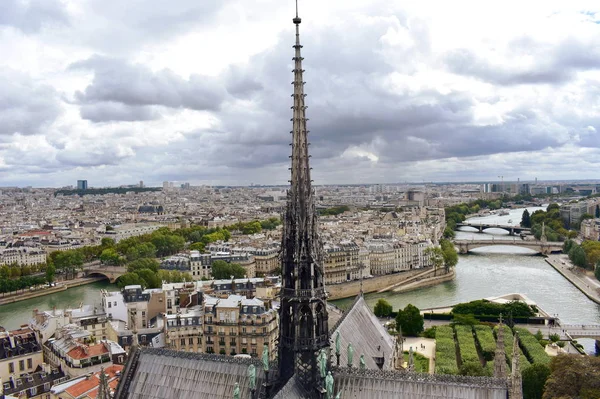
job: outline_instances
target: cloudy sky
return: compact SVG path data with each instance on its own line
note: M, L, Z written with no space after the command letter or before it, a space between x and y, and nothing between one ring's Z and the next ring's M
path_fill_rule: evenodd
M64 186L86 178L91 186L129 184L142 180L148 185L160 185L164 180L202 184L286 184L288 175L292 64L294 33L292 0L0 0L0 186ZM300 0L301 25L313 172L316 184L486 180L547 179L584 179L600 177L600 1L496 1Z

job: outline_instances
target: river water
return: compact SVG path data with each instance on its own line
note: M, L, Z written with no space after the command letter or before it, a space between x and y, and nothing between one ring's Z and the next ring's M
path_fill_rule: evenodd
M514 293L524 294L537 303L542 309L551 314L557 314L564 323L600 323L600 306L591 301L543 260L542 256L534 255L529 249L507 246L480 248L467 255L460 255L456 270L455 280L434 286L403 293L366 294L365 300L373 307L379 298L384 298L390 302L395 309L402 308L410 303L420 308L426 308L452 305L462 302ZM115 286L105 281L69 289L66 291L12 304L0 306L0 325L8 329L14 329L27 322L31 316L33 308L48 310L54 308L77 307L80 303L93 304L100 304L99 289L117 290ZM460 239L514 240L505 230L490 229L482 234L473 232L473 229L464 227L456 236ZM519 225L523 209L511 210L507 216L492 216L468 219L472 223L508 224ZM587 351L593 353L594 349L593 340L578 340L583 344ZM336 305L342 308L349 305L353 299L333 301ZM531 212L544 208L527 208Z
M74 308L78 307L81 303L100 306L101 302L100 293L100 289L106 289L110 291L118 290L115 284L109 284L108 280L103 280L92 283L68 289L64 291L19 302L4 305L0 305L0 326L9 330L16 329L22 324L27 324L32 316L32 312L36 309L43 310L50 310L56 307L57 309Z
M394 309L404 308L409 303L421 308L448 306L467 301L513 293L524 294L537 303L542 309L551 314L557 314L564 323L600 323L600 306L589 299L544 261L544 258L525 248L505 246L492 246L478 249L467 255L459 255L455 280L437 285L403 293L388 292L379 294L368 294L364 297L369 305L374 306L379 298L384 298L393 305ZM473 233L474 229L465 227L457 233L457 239L466 239L513 240L505 230L490 229L483 233ZM492 216L468 219L472 223L508 224L509 219L513 221L512 225L519 225L523 209L510 211L508 216ZM587 339L578 340L590 353L594 353L594 341ZM333 302L341 308L349 305L353 299L349 298ZM528 208L530 213L543 208Z

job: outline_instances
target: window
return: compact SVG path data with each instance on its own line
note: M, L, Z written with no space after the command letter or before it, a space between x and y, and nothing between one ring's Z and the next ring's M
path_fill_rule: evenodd
M199 337L198 336L197 341L197 342L199 346L202 342L202 339Z
M25 369L25 362L24 360L20 360L19 363L19 369L20 371L24 371Z
M14 373L15 369L14 368L14 363L12 362L8 364L9 368L9 373Z
M32 358L28 358L30 359L27 359L27 368L29 369L33 368L32 362Z
M183 338L180 340L181 346L183 346L185 345L185 338Z
M141 342L146 342L146 335L141 335Z
M188 341L190 345L193 345L193 338L189 338Z
M117 302L115 300L113 304L115 306L117 306Z
M111 308L111 302L108 302L108 308Z

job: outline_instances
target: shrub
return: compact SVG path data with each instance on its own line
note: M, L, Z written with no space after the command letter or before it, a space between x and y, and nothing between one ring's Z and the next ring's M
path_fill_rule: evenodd
M471 327L462 325L456 325L455 328L457 340L459 347L460 357L462 361L462 366L466 365L470 363L478 363L481 369L481 364L480 364L476 346ZM475 375L480 375L478 374L472 374Z
M519 341L522 349L525 354L531 363L538 364L543 364L547 365L550 363L550 359L549 355L545 352L544 348L536 338L533 334L530 333L527 329L521 328L514 328L519 334Z
M436 326L433 326L425 330L424 331L421 335L425 338L434 339L436 338Z
M458 374L458 370L456 356L456 349L453 329L449 326L439 326L436 330L436 353L435 372L438 374Z
M476 341L479 345L482 355L486 361L491 361L494 357L496 347L496 343L493 336L492 329L487 326L481 326L477 325L479 326L474 326L474 330L476 334Z

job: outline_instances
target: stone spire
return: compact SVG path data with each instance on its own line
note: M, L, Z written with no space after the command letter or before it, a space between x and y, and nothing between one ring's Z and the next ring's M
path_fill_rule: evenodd
M513 348L512 361L512 367L510 383L510 392L509 399L523 399L522 384L522 377L520 369L520 355L518 339L518 332L516 332L514 336Z
M283 229L281 250L282 274L282 281L280 313L279 369L282 384L294 375L309 393L324 388L319 373L317 358L320 350L329 347L328 322L324 284L322 246L318 234L318 222L315 208L314 191L311 184L308 149L308 136L305 100L300 38L299 33L300 20L296 1L296 15L293 19L296 31L294 62L293 100L292 133L291 176L290 187L287 193L287 205L283 217Z
M505 352L504 335L504 326L502 322L502 314L500 317L497 333L497 342L494 359L494 377L499 378L506 378L507 374L506 370L507 368Z

